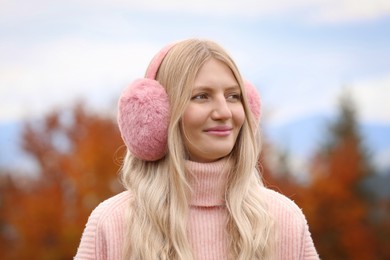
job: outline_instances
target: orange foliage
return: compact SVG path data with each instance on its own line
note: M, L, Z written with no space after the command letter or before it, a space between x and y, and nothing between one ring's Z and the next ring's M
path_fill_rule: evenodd
M384 223L377 223L377 219L373 219L373 213L378 210L371 201L372 197L362 188L362 184L366 177L373 174L367 157L361 144L361 140L354 116L354 112L349 99L344 97L341 104L339 118L330 126L331 134L321 151L317 152L311 162L310 177L308 184L303 185L296 182L288 171L288 167L282 167L285 171L275 173L275 169L266 165L267 161L263 159L265 154L270 153L270 146L265 144L262 157L264 180L267 186L283 193L294 200L302 209L307 218L315 245L322 259L386 259L390 258L388 244L390 237L389 210L379 220ZM384 210L379 209L380 213L389 209L384 206ZM388 202L381 205L388 205Z
M359 160L350 162L350 158L359 158L352 144L344 144L324 158L317 157L311 171L313 178L309 184L300 184L295 181L288 172L275 172L264 159L264 155L268 150L266 145L262 157L262 172L266 186L282 193L294 200L302 209L307 218L315 245L322 259L386 259L378 256L378 248L386 249L386 244L379 244L376 235L374 228L369 217L371 208L369 204L359 191L359 185L363 176L358 174L357 165Z
M364 158L358 146L358 140L351 138L345 138L336 146L331 149L327 154L318 155L312 168L313 181L308 191L308 195L302 206L307 208L308 217L311 223L311 228L315 240L318 244L318 250L328 259L338 258L351 259L375 259L377 248L375 235L371 226L369 215L370 209L368 201L363 195L360 185L364 177L365 173Z
M66 114L67 111L50 113L41 124L31 123L27 124L24 131L23 140L24 149L32 155L40 165L39 179L26 178L20 179L3 178L3 184L0 188L0 205L1 209L0 222L1 228L0 245L7 245L0 249L0 259L71 259L75 254L84 226L91 211L100 202L118 192L122 189L118 181L119 163L115 161L115 156L119 156L118 149L123 146L116 124L112 119L89 114L80 106L76 106L70 114Z

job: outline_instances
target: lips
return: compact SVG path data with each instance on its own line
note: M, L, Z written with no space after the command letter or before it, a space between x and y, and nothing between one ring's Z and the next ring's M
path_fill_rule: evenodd
M227 126L223 125L224 126L218 126L205 129L204 132L205 132L212 135L221 136L226 136L231 134L233 128L231 126Z

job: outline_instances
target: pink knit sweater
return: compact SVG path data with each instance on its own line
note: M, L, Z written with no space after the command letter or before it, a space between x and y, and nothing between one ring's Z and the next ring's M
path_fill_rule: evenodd
M222 170L226 162L224 159L213 163L203 163L187 162L187 168L193 173L196 178L190 181L193 192L190 208L190 214L188 228L188 237L196 259L227 259L228 246L225 231L225 222L227 215L227 210L224 204L224 193L226 185L226 171ZM105 259L116 260L121 259L125 230L125 214L129 204L129 200L132 195L130 191L125 191L103 202L94 210L90 216L83 234L75 259ZM262 187L259 191L268 203L270 212L274 218L277 228L277 239L276 253L277 259L286 259L290 260L301 259L319 259L312 240L305 217L296 204L286 197L274 191Z

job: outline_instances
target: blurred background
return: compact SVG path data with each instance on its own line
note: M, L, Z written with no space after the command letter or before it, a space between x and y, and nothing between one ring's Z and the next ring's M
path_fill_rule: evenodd
M0 259L70 259L74 256L85 224L90 213L97 204L123 189L118 181L118 173L125 150L116 125L116 104L121 91L134 79L142 77L153 55L169 42L191 37L212 39L224 46L236 61L244 77L256 85L262 97L263 152L259 161L266 185L287 195L302 208L308 220L314 241L322 259L390 259L390 101L390 2L386 0L351 1L347 0L291 0L191 1L157 0L135 1L113 0L92 1L2 0L0 4Z

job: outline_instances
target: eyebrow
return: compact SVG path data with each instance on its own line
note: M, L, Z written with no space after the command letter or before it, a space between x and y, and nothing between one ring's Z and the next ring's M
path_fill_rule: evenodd
M193 91L213 91L214 89L215 88L207 85L204 86L202 85L199 86L194 86L192 90ZM238 84L237 85L233 85L225 88L225 92L227 89L227 91L232 90L237 90L241 91L241 89Z

